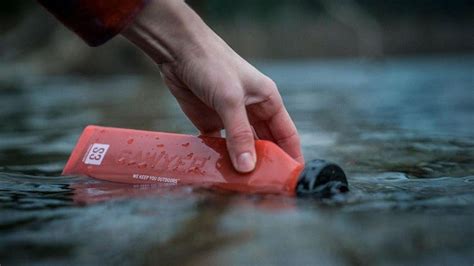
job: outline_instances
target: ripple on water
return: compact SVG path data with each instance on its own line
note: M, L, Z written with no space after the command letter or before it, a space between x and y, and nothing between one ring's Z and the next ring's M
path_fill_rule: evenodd
M194 130L166 90L156 90L156 79L129 76L96 78L68 76L42 77L20 71L10 78L0 80L0 217L0 263L6 265L33 262L50 265L131 264L270 264L286 265L293 264L369 265L390 264L432 265L437 264L471 265L474 260L474 228L474 140L472 55L459 58L396 60L376 62L341 61L337 62L275 62L262 65L264 71L277 81L286 104L299 129L306 159L323 158L340 163L348 173L351 192L331 199L297 199L272 195L242 195L203 188L163 186L130 186L77 177L58 177L83 127L92 124L188 133ZM165 148L157 139L156 148Z

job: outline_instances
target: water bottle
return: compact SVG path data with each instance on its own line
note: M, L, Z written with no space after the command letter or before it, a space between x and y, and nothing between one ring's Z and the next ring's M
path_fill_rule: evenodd
M148 184L155 183L205 186L246 193L262 193L283 194L291 196L312 196L327 197L336 193L349 191L346 177L342 169L335 164L320 160L309 161L304 165L296 161L272 142L263 140L255 140L257 159L255 170L250 173L239 173L233 167L226 146L225 138L220 138L158 132L95 126L91 125L86 127L80 137L63 171L62 175L80 175L108 181L133 184Z

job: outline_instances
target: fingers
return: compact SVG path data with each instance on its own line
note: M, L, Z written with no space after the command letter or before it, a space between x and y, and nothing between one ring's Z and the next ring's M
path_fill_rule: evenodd
M275 143L293 158L299 162L304 164L304 159L301 151L300 144L300 139L297 132L296 128L293 123L289 117L288 112L283 112L273 115L271 119L262 121L254 122L253 126L259 138L262 139L271 141Z
M263 139L271 141L275 143L297 161L304 163L304 159L301 151L300 140L296 127L289 115L278 92L278 90L274 82L267 78L260 82L260 91L265 91L267 96L266 100L252 105L248 107L251 115L252 124L257 132L258 136ZM257 87L257 83L253 85Z
M304 163L304 159L302 154L300 140L296 127L285 108L283 107L268 121L268 127L273 137L276 144L278 145L292 157L299 162Z
M254 136L253 131L248 119L245 105L233 105L233 107L228 106L221 111L220 113L226 132L227 145L230 157L235 169L240 172L245 173L250 172L255 169L256 159Z
M266 140L270 141L275 142L275 141L269 129L266 121L262 121L252 122L252 119L251 121L252 125L254 128L258 137L258 139Z

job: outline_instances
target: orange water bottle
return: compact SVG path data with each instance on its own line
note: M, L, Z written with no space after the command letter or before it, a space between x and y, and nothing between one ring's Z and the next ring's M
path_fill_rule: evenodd
M306 163L306 167L292 158L272 142L261 140L256 140L257 163L254 172L243 174L234 170L227 151L225 138L199 137L188 135L115 128L94 126L88 126L84 130L63 171L63 175L83 175L104 180L123 183L138 184L162 183L206 186L241 192L254 193L267 193L293 195L310 195L327 196L335 192L343 192L348 191L348 184L343 170L337 165L320 160L314 160Z

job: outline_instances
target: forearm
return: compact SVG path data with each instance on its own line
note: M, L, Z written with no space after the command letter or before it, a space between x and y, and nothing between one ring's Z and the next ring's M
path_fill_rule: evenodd
M70 29L75 32L91 46L97 46L104 43L116 35L120 33L143 50L159 64L186 58L191 58L210 51L209 46L214 43L222 41L183 0L52 0L37 0L39 2Z
M206 46L209 42L208 38L215 38L213 33L196 13L182 0L151 0L146 9L142 11L126 29L122 33L122 35L139 47L155 61L159 64L197 56L206 52Z

